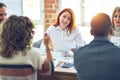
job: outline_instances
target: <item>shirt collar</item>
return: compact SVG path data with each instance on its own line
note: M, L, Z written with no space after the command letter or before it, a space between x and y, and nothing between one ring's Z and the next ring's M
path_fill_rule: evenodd
M60 26L54 27L57 29L55 30L59 30L62 31L67 32L67 29L63 30L62 30Z
M94 41L98 40L97 41L99 40L102 41L108 41L110 40L106 37L94 37Z

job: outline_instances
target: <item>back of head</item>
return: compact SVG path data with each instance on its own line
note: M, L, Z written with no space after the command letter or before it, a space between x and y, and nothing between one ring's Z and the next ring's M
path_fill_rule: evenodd
M8 18L3 25L3 28L1 34L1 46L2 52L1 52L3 57L11 57L12 55L17 53L17 51L21 51L25 52L26 47L27 48L30 48L31 43L33 36L34 32L33 31L34 26L30 19L28 17L20 16L12 15L9 17Z
M97 13L99 14L95 15L91 21L91 34L95 36L96 37L107 37L109 33L111 26L112 25L111 20L109 16L110 15L108 15L104 13Z

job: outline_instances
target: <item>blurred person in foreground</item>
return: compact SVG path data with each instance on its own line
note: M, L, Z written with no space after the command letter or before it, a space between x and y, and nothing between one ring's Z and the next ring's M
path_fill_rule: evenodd
M83 47L77 49L74 54L74 66L77 71L77 74L78 80L120 80L120 57L120 48L119 48L112 43L111 43L109 39L109 35L113 35L113 30L111 26L112 26L112 24L110 18L107 14L103 13L99 13L93 17L91 21L91 29L90 31L92 36L93 34L94 38L94 39L87 45Z
M7 6L3 3L0 2L0 23L6 19L7 17Z
M49 42L50 39L45 35L43 41L44 39L44 43L46 48L46 56L44 59L41 55L40 51L36 48L31 47L33 37L34 33L33 28L34 30L34 26L30 19L28 17L22 16L11 15L3 24L2 27L2 31L0 35L1 39L0 46L0 64L28 64L32 66L34 70L35 69L37 71L38 77L39 79L39 75L45 74L46 73L50 73L51 71L51 67L50 63L52 60L52 56L48 46Z

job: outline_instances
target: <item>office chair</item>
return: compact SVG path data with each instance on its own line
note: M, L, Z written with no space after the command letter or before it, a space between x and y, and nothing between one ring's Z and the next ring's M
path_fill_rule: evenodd
M43 39L41 39L33 43L33 47L41 48L40 47Z
M0 64L0 80L37 80L37 73L33 68L31 65L22 65L8 64Z

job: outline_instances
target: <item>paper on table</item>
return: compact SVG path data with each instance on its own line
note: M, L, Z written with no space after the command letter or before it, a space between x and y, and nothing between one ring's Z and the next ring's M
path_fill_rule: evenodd
M73 48L76 48L75 43L72 43L63 41L61 44L61 42L54 44L54 50L57 51L70 51L72 47Z
M63 56L63 52L56 52L56 51L52 53L54 60L54 64L56 67L59 63L60 62L64 62L73 63L73 53L74 52L70 51L68 53L70 56L66 58L64 57Z

